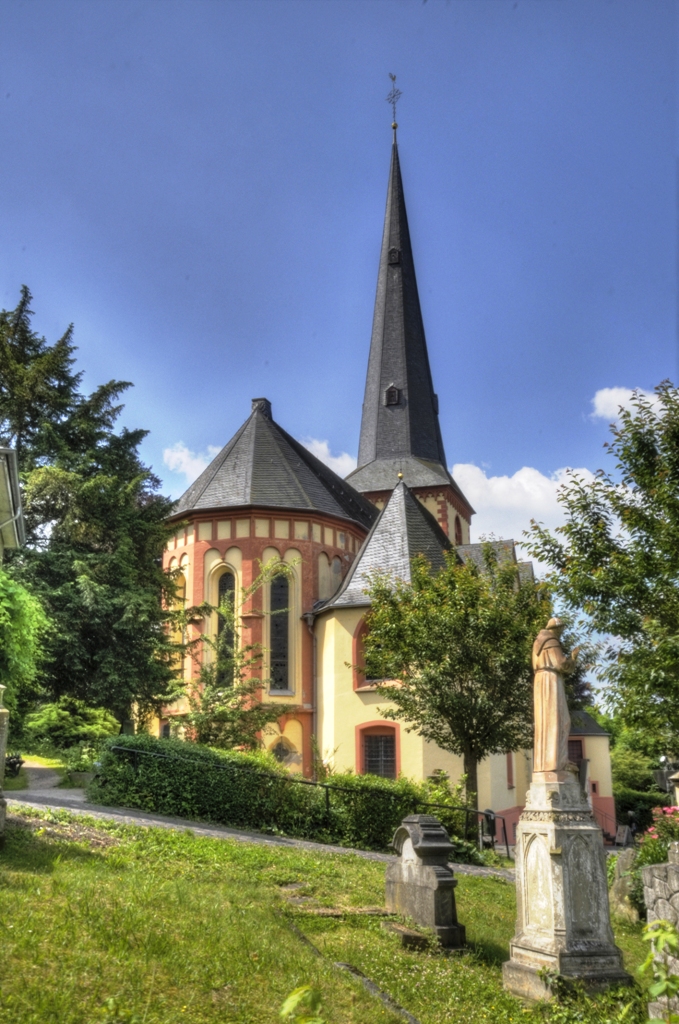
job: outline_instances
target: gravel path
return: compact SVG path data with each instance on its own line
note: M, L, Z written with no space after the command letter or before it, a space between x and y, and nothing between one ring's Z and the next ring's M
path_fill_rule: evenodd
M28 779L28 789L24 792L42 791L52 789L58 786L61 781L62 776L59 772L52 768L41 765L37 762L33 761L28 757L24 761L23 769Z
M54 793L44 792L49 787L37 788L31 786L29 790L19 791L16 798L6 794L8 806L30 805L38 809L49 810L59 809L100 819L117 821L127 824L174 829L189 830L196 835L247 842L276 847L298 848L312 851L346 855L352 854L366 859L388 863L395 859L395 855L354 849L281 836L272 836L257 832L199 823L192 820L140 811L135 809L107 807L86 803L84 790L64 789ZM456 873L484 877L496 876L510 882L516 881L514 869L497 869L456 863L451 865Z

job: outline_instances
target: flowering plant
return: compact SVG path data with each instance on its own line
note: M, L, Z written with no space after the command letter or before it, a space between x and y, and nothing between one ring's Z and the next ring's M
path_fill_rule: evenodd
M666 807L657 807L652 810L653 820L653 825L644 833L644 838L647 836L653 840L657 839L669 844L670 842L679 840L679 807L675 806L670 806Z

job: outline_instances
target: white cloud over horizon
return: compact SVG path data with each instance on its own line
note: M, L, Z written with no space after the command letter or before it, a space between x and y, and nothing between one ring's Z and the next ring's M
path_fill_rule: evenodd
M498 538L513 539L520 544L523 538L523 532L529 528L530 520L534 519L552 530L563 523L564 516L557 499L558 490L565 482L570 471L566 468L562 468L549 475L545 475L535 468L524 466L512 475L488 476L485 470L473 463L455 464L452 468L452 474L468 500L477 511L472 521L472 541L478 541L481 536L493 535ZM594 480L594 474L587 468L578 468L571 471L587 480Z
M216 446L208 445L205 453L196 453L190 450L181 440L163 450L163 461L166 467L172 472L185 477L186 486L190 485L203 471L221 449Z
M596 392L592 401L592 413L590 414L592 419L604 419L610 423L618 420L621 407L628 409L632 408L632 401L634 394L638 393L651 400L652 407L659 407L658 397L654 392L641 389L631 389L623 387L611 387L600 389Z
M345 452L335 456L331 454L328 440L321 440L311 437L307 437L301 442L307 449L322 462L343 478L347 476L357 466L357 458Z

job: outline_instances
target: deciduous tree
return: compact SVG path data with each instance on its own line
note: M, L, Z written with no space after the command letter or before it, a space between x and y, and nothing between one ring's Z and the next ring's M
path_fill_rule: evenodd
M454 552L449 554L444 568L434 575L423 557L413 560L411 584L382 575L374 576L370 590L371 608L365 645L367 674L387 681L378 686L381 695L393 702L394 707L379 709L386 718L405 720L406 727L445 749L463 757L468 791L478 794L477 769L479 761L490 754L532 746L532 683L531 650L535 635L550 617L550 600L543 589L530 582L521 583L516 563L499 563L490 545L485 547L483 569L470 562L460 564Z
M592 482L572 475L558 496L567 521L553 532L534 522L528 538L531 555L550 565L549 584L561 605L584 613L591 632L609 637L603 648L598 674L607 687L608 700L628 725L642 727L654 733L679 733L679 390L667 380L658 386L653 399L638 391L629 409L621 409L618 423L612 426L612 439L606 447L615 464L610 473L600 470Z

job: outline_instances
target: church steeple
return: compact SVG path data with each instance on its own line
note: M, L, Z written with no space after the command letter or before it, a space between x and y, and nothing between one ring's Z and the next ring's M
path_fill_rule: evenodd
M368 369L362 418L358 463L360 468L376 460L413 457L445 465L445 456L438 419L437 399L433 389L409 232L396 137L394 137Z
M394 136L370 350L362 417L357 468L347 478L355 488L381 506L401 478L425 503L438 491L442 503L439 523L454 536L460 533L456 522L454 535L449 515L459 515L466 524L466 534L473 510L449 474L438 418L438 398L434 392L417 285L394 123Z

